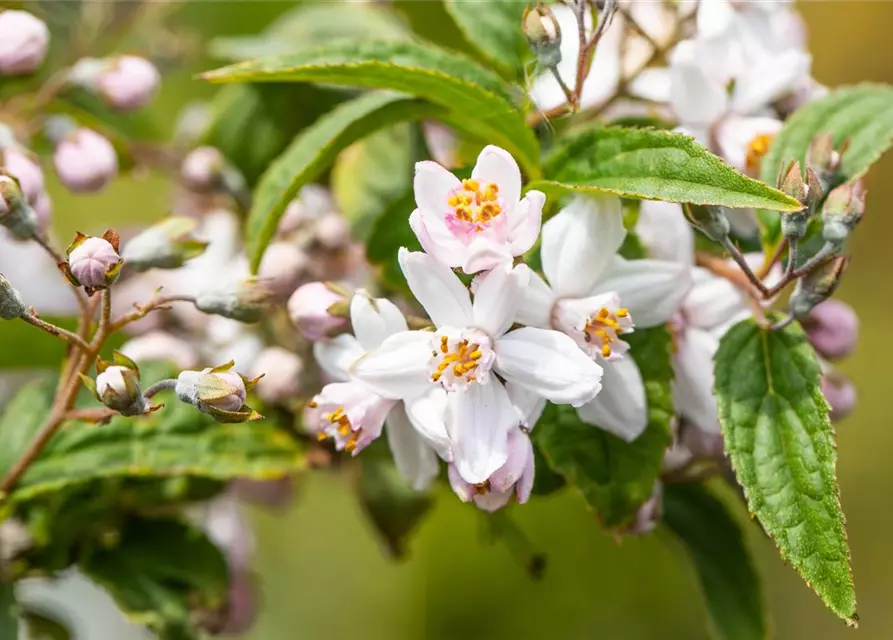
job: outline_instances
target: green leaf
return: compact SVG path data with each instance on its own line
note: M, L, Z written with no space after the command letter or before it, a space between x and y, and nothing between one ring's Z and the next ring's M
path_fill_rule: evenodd
M18 637L18 633L19 621L17 600L16 602L14 583L0 581L0 638L8 638L14 640Z
M782 555L818 594L830 609L853 625L857 619L855 596L844 518L841 508L835 472L836 450L833 428L828 416L828 406L821 390L821 369L803 331L795 325L773 332L762 329L751 319L737 324L723 338L715 358L715 389L726 449L752 512L779 547Z
M205 621L213 625L226 606L229 583L229 574L226 561L219 549L200 530L175 520L134 519L128 521L123 528L117 545L99 549L80 561L79 566L84 573L106 589L130 620L159 633L162 637L199 639L200 635L194 628L196 621Z
M444 0L444 7L463 33L466 40L482 54L491 65L510 77L521 77L525 61L529 57L529 47L522 31L522 19L527 3L522 0L493 0L472 4L457 0Z
M782 211L798 210L801 206L797 201L769 186L741 174L697 143L694 139L679 133L661 130L618 127L599 127L589 129L563 141L545 162L544 171L547 180L530 184L529 188L538 189L557 195L579 192L607 192L626 197L689 203L721 205L734 208L764 208Z
M40 381L31 383L23 387L6 403L0 416L0 475L5 474L22 455L46 418L53 400L55 389L54 381Z
M215 57L241 61L291 53L303 48L327 45L339 40L350 40L357 41L367 39L394 40L408 38L407 29L393 12L384 7L350 2L329 2L325 3L311 3L296 7L282 15L261 34L216 38L210 42L210 54Z
M840 183L862 176L869 168L893 143L893 87L879 84L863 84L835 89L828 95L797 110L787 121L782 129L774 138L761 164L761 179L773 184L781 166L791 160L799 161L804 170L807 150L814 137L823 133L832 133L837 148L848 140L850 145L842 156ZM770 250L781 240L780 218L769 211L760 211L760 219L763 227L763 236Z
M301 133L264 173L256 190L246 229L246 250L254 270L259 266L265 250L275 233L279 222L288 204L298 193L301 187L317 178L332 162L340 152L370 132L395 123L435 115L441 108L426 102L393 93L369 93L339 106Z
M412 188L415 155L413 149L415 137L421 134L407 122L379 131L350 146L339 155L332 168L330 186L339 210L350 221L354 235L362 241L369 236L378 218L392 204Z
M72 633L64 624L38 611L29 609L25 611L24 618L28 631L28 636L29 640L72 640Z
M667 485L664 490L663 509L664 522L680 541L690 558L697 573L713 631L713 637L719 640L753 640L767 637L768 629L760 580L753 565L740 528L721 502L702 485L689 484L685 485Z
M539 177L539 149L537 140L526 124L523 114L516 103L514 89L493 73L461 55L418 42L374 42L338 43L289 55L247 62L204 73L202 77L213 82L320 82L399 91L422 98L443 106L455 115L449 124L457 124L463 129L509 150L531 178Z
M670 358L671 338L665 326L631 333L627 338L631 345L629 353L637 363L644 378L648 403L649 421L645 432L631 443L579 420L575 410L566 405L548 405L532 436L544 454L551 468L580 490L606 527L613 529L621 528L633 519L639 506L651 497L655 481L660 473L664 452L671 441L670 421L674 414L670 385L673 376Z

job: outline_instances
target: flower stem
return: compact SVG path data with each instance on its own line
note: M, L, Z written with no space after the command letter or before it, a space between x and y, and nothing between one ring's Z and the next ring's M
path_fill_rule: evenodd
M186 302L195 303L195 297L182 295L176 296L171 296L161 296L153 299L144 305L135 305L136 310L125 315L111 323L109 327L109 332L114 333L129 324L145 317L151 312L155 310L169 310L172 302Z
M732 258L740 268L752 285L765 297L769 298L768 290L761 280L756 276L741 252L727 236L721 241L722 246L730 253Z
M90 347L80 336L65 329L42 320L32 312L27 314L27 312L19 317L21 320L69 343L76 346L82 350L86 350Z
M177 380L175 379L165 379L155 383L145 390L144 395L145 398L150 399L155 395L164 390L176 388Z

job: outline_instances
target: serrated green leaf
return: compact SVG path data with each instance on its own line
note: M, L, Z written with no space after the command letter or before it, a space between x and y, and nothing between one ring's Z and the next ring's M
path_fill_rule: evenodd
M669 485L664 488L663 510L664 522L683 545L695 568L710 620L714 638L718 640L758 640L767 636L768 628L760 580L753 565L740 528L721 502L702 485Z
M509 77L519 77L522 73L525 59L529 57L529 47L522 31L522 18L527 4L526 0L490 0L473 4L457 0L443 0L444 8L453 19L468 42L484 56L490 64Z
M380 6L350 2L329 2L325 3L311 3L298 6L282 15L261 34L230 37L218 37L211 41L209 48L211 56L238 61L288 54L303 48L327 45L339 40L357 41L366 39L387 40L406 39L409 35L406 28L392 11Z
M859 177L893 144L893 86L877 84L863 84L835 89L828 95L799 109L790 117L771 143L769 150L761 164L761 179L774 184L781 165L792 160L798 160L805 171L807 150L815 136L824 133L832 133L837 148L848 140L850 145L842 156L840 183ZM763 237L770 253L781 239L780 219L777 214L767 211L759 211Z
M119 607L131 621L157 632L164 638L197 638L202 635L194 628L196 620L214 621L225 607L229 585L229 573L226 561L219 549L200 530L175 520L134 519L128 521L123 528L117 545L98 549L80 561L79 566L83 572L107 590Z
M592 128L564 140L546 160L544 166L546 180L529 184L529 188L542 190L555 195L592 191L612 193L626 197L688 203L721 205L733 208L764 208L782 211L798 210L802 206L795 200L765 184L741 174L708 151L689 136L664 130L612 127Z
M18 616L18 606L16 601L14 585L10 582L6 582L0 581L0 638L5 638L14 639L18 638L19 617Z
M321 48L234 65L205 73L202 77L212 82L322 82L397 91L422 98L448 109L456 116L448 124L459 124L461 128L509 150L531 178L539 177L539 146L515 100L514 89L493 73L461 55L418 42L366 42L362 43L337 43Z
M631 347L627 357L632 356L638 365L645 382L649 419L645 432L632 442L627 442L594 426L581 422L572 407L549 404L532 434L535 441L542 450L551 468L565 477L568 482L579 489L605 526L611 529L621 528L633 519L639 506L649 499L661 469L664 452L671 441L670 421L674 414L670 385L673 376L670 358L671 337L665 326L636 332L628 336Z
M52 381L44 380L30 383L22 388L6 403L0 416L0 475L5 474L22 455L46 418L54 397L55 387Z
M821 390L821 369L803 331L795 325L773 332L762 329L750 318L734 326L723 338L715 358L715 389L726 450L747 499L749 508L778 546L782 555L801 575L832 611L851 624L857 620L855 596L844 517L841 510L835 470L836 450L833 427L828 417L828 406Z

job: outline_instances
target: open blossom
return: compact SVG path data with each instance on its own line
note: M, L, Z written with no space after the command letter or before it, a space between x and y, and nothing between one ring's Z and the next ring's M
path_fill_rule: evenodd
M421 162L416 165L414 189L417 208L410 216L410 225L426 252L449 267L459 267L466 273L474 273L512 262L513 257L521 255L532 247L539 233L545 195L538 191L530 191L522 198L521 174L517 164L508 152L490 144L480 153L470 179L460 180L437 163L430 161Z
M384 396L351 378L349 367L368 352L377 348L390 336L407 333L407 325L402 313L389 300L369 298L364 292L357 292L351 300L350 316L355 335L343 334L329 341L314 344L314 354L320 366L335 382L328 384L307 404L304 425L321 439L331 439L338 450L345 450L355 455L386 431L388 442L398 470L416 490L425 488L438 473L437 454L449 460L450 456L443 423L441 398L418 397L403 402ZM431 407L433 402L441 411Z
M568 335L585 354L605 365L601 393L578 410L581 419L629 440L636 438L647 426L647 408L643 381L635 362L624 355L630 347L621 337L633 331L634 326L650 327L665 323L676 311L691 285L688 269L678 263L655 260L626 260L616 255L626 235L623 225L620 200L614 196L577 197L543 227L542 266L549 284L526 266L518 267L529 272L530 284L524 290L524 299L518 313L518 321L528 325L554 329Z
M387 337L379 348L359 360L350 370L355 378L384 397L400 399L417 397L440 385L448 392L447 427L456 468L466 482L478 485L507 461L509 431L519 423L518 413L499 377L551 402L579 406L591 400L599 392L602 369L576 346L573 340L560 332L530 327L510 331L529 278L527 270L505 266L493 270L479 281L473 303L467 289L451 270L427 254L400 249L399 261L410 288L436 326L436 331L405 331Z
M459 498L464 502L472 502L481 509L490 512L498 510L507 504L514 495L520 504L527 502L533 486L534 476L534 452L529 436L519 428L513 428L508 435L508 454L506 462L494 472L483 483L471 484L464 480L454 464L448 465L448 475L451 486Z

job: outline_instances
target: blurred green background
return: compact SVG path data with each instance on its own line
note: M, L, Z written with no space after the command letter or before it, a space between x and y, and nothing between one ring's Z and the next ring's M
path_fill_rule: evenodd
M319 472L301 481L293 507L282 514L255 511L258 579L262 590L263 615L248 640L411 639L594 638L705 639L704 613L693 572L666 532L619 542L602 532L580 498L568 491L512 510L512 516L549 559L543 580L532 583L504 545L486 542L475 508L459 503L447 489L440 488L437 504L410 542L408 558L398 563L388 557L361 513L346 478ZM893 480L893 430L889 425L887 357L893 358L893 339L887 314L893 312L893 288L887 284L893 218L885 216L886 203L893 198L893 153L871 170L868 216L851 242L853 262L838 296L858 309L863 325L859 350L840 369L857 381L861 401L855 413L839 425L839 479L849 528L861 621L859 630L847 629L782 561L756 525L745 525L762 575L777 639L836 638L887 639L893 635L893 552L889 545L893 516L887 508ZM893 2L800 2L799 6L809 25L815 77L831 86L864 81L893 81ZM121 180L100 197L71 197L53 185L58 233L67 238L75 229L96 230L112 223L123 226L158 218L167 212L171 196L163 179ZM232 2L192 2L180 9L177 19L198 38L255 32L292 5L282 2ZM169 71L153 114L170 127L177 109L189 100L212 95L214 89L190 78L201 67ZM742 508L737 510L743 523L748 517Z

